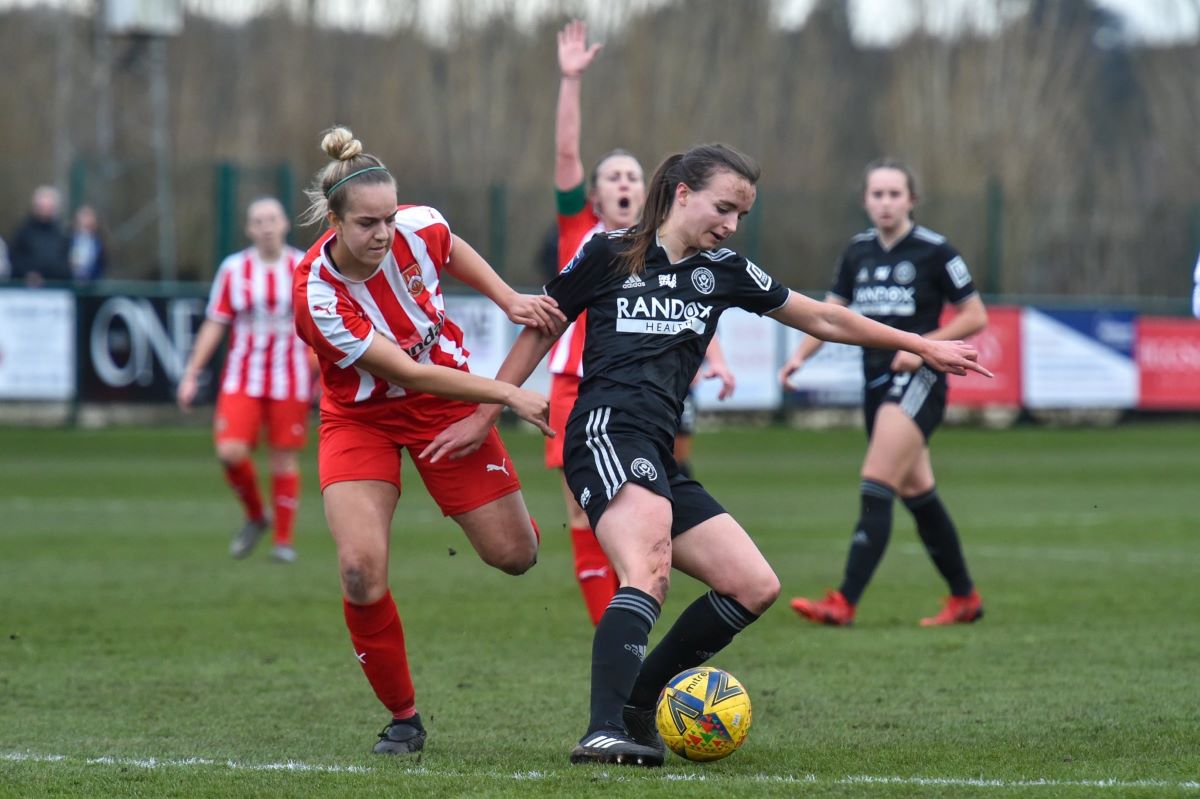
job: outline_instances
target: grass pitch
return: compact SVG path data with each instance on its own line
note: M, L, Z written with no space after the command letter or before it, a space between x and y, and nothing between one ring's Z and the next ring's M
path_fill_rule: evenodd
M744 682L754 701L755 725L743 750L718 763L699 765L673 758L656 771L569 766L565 757L586 723L591 630L573 580L556 476L540 468L540 441L528 432L505 432L545 539L540 564L520 579L483 567L455 526L441 517L410 469L394 526L391 584L401 610L429 743L419 760L374 758L368 752L386 718L355 662L342 620L332 542L325 531L310 451L298 527L299 563L282 567L267 560L265 545L247 561L231 561L225 547L240 518L201 429L0 432L0 796L834 796L867 797L1200 796L1200 503L1196 502L1200 425L1173 422L1132 424L1109 430L941 430L933 446L940 491L955 517L988 614L981 624L922 630L915 621L936 610L944 589L899 503L892 545L849 630L818 628L794 617L786 600L837 584L856 511L861 432L738 428L697 437L699 477L755 537L785 584L782 600L714 661ZM701 589L678 577L656 635Z

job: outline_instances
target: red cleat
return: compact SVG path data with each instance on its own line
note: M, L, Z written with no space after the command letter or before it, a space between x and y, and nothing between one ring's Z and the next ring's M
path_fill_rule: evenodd
M920 626L939 626L963 623L972 623L983 617L984 611L980 595L974 590L966 597L952 596L947 597L943 608L937 615L920 619Z
M791 600L791 607L795 612L816 623L834 626L850 626L853 622L855 614L855 605L850 604L840 591L828 590L824 599L818 600L812 600L801 597Z

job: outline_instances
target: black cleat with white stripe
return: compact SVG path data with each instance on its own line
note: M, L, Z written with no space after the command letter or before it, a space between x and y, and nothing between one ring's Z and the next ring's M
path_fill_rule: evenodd
M637 743L654 749L664 756L666 748L657 726L654 708L647 709L639 708L626 704L623 709L623 720L631 738Z
M588 733L572 751L570 755L570 762L574 764L591 763L656 767L663 766L664 752L658 749L640 744L625 734L610 730L601 730Z

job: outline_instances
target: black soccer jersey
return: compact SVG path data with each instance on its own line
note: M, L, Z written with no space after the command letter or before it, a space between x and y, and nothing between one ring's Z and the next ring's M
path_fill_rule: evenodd
M587 309L586 337L583 355L584 375L571 420L603 405L626 410L653 428L674 437L688 387L703 360L721 314L733 305L761 315L784 305L790 291L748 260L728 249L701 252L672 265L664 249L656 244L648 250L645 272L636 276L619 273L615 258L626 245L618 233L595 236L545 289L570 321Z
M888 251L883 248L874 227L855 236L839 258L830 294L843 299L859 312L874 320L908 332L924 334L938 328L940 316L945 302L960 303L976 293L970 273L963 259L944 237L922 226L914 225L911 231ZM864 348L864 371L869 379L889 369L895 351Z

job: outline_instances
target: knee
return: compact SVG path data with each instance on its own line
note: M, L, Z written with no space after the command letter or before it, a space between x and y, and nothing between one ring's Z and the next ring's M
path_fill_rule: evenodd
M492 548L480 554L485 563L509 575L518 576L524 574L536 564L537 558L537 546L536 541L531 534L528 541L512 542L502 548Z
M769 609L777 599L781 592L781 583L773 571L769 570L763 574L755 576L753 580L749 581L743 590L739 591L738 599L745 608L756 615L761 615Z
M387 592L386 579L381 579L375 569L369 568L367 564L360 561L351 561L340 564L341 579L344 594L348 601L356 605L367 605L378 601Z
M244 442L236 441L224 441L217 444L216 449L216 456L221 463L226 466L235 466L248 458L250 454L249 448Z

